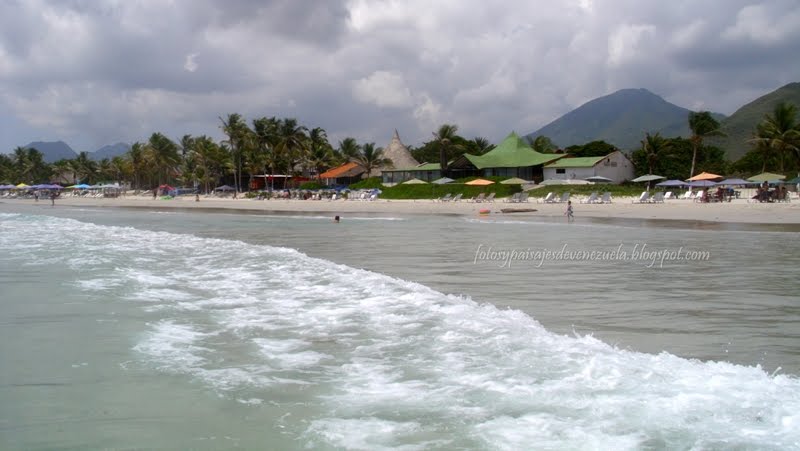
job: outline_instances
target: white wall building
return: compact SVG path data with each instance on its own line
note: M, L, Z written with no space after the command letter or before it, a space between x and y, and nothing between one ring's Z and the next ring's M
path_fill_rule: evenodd
M614 183L620 183L634 178L634 169L633 164L621 151L615 151L608 155L601 157L578 157L572 158L568 157L562 158L544 167L543 174L545 180L553 179L566 180L584 180L589 177L596 176L606 177Z

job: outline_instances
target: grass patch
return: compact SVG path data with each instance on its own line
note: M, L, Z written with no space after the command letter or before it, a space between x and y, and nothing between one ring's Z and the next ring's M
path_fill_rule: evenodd
M502 185L497 183L487 186L472 186L461 183L451 183L443 185L431 184L409 185L400 184L389 188L382 188L381 199L434 199L442 197L449 193L453 196L461 194L463 199L468 199L477 196L482 192L487 194L494 193L496 198L508 197L521 190L519 185Z

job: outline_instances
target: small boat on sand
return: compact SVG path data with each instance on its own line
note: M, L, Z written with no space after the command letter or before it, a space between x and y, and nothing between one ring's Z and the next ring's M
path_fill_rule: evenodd
M536 212L537 210L538 209L530 208L504 208L500 210L503 214L508 213L523 213Z

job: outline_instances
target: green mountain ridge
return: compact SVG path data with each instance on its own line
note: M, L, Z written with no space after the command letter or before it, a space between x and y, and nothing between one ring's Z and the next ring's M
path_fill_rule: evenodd
M527 136L533 137L545 135L562 148L577 144L583 144L596 140L603 140L623 150L632 150L638 148L645 133L659 133L665 137L689 137L688 116L690 110L671 103L646 89L623 89L608 95L596 98L567 113ZM800 82L788 84L762 96L743 106L729 117L716 113L711 113L720 123L720 128L727 136L707 139L705 143L719 147L725 152L728 159L734 162L751 148L747 141L752 135L758 123L782 101L789 102L800 108Z
M781 87L750 102L740 108L730 116L721 121L720 129L726 136L707 139L708 144L717 146L725 151L728 159L735 161L741 157L753 147L747 141L751 139L758 123L762 121L766 114L771 114L775 106L781 102L791 103L800 109L800 82L793 82Z

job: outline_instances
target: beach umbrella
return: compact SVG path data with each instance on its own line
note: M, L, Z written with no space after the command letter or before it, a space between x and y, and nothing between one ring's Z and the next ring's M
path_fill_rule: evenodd
M11 189L15 187L14 185L0 185L0 190L6 190Z
M673 180L668 180L661 182L658 183L654 186L663 187L678 187L686 185L687 183L683 181L679 180Z
M431 183L436 184L445 184L453 182L455 180L447 177L443 177L441 178L440 178L431 182Z
M490 180L478 178L469 182L465 183L466 185L475 186L485 186L490 185L495 183L496 182Z
M782 180L786 178L784 175L777 174L766 172L763 173L759 174L749 178L746 180L753 182L761 182L775 180Z
M591 182L608 183L613 182L613 180L609 178L601 176L591 176L584 179Z
M516 184L526 184L530 183L529 181L516 177L515 177L504 180L499 183L502 184L509 185Z
M702 172L702 173L696 175L688 179L687 180L687 181L691 181L708 180L720 179L723 177L722 176L715 174L706 172Z
M631 181L636 183L643 182L648 182L665 179L665 177L657 175L651 174L646 174L648 175L643 175L632 180Z
M217 187L213 190L216 191L234 191L235 189L235 188L228 185L224 185ZM170 186L169 189L172 189Z
M16 185L15 188L27 188L30 186L24 183L20 183Z
M716 185L718 183L708 180L695 180L697 181L692 181L688 183L688 186L693 187L711 187Z
M744 180L740 178L729 178L731 179L726 179L717 183L717 185L729 186L736 185L746 185L755 183L756 182L751 182Z
M785 183L794 184L800 184L800 176L796 177L795 178L788 181Z
M413 178L411 179L406 181L401 184L428 184L428 182L426 182L417 178Z

